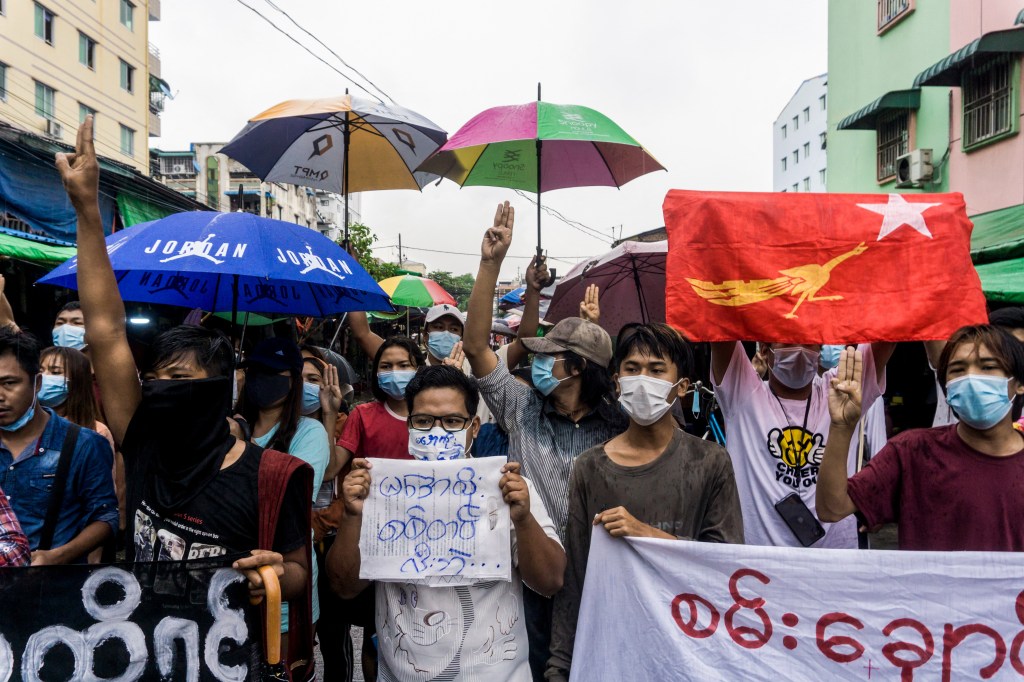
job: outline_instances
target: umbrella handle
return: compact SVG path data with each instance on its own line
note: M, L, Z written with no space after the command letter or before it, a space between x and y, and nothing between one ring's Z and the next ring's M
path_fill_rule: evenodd
M259 566L258 571L263 581L266 597L266 620L265 624L266 642L266 659L268 664L277 666L281 661L281 619L282 603L280 585L277 574L272 566Z

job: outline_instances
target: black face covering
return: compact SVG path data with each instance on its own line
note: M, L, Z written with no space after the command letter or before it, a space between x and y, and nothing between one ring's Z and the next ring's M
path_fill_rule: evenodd
M267 374L260 372L254 372L250 371L246 373L245 389L246 399L250 401L259 409L266 409L283 399L288 393L291 387L291 377L277 374Z
M228 376L193 380L149 380L142 384L142 399L129 426L125 439L125 450L149 466L145 493L163 511L174 511L194 498L219 471L228 452L236 444L227 424L231 395L231 385ZM131 496L136 498L144 493L140 490Z

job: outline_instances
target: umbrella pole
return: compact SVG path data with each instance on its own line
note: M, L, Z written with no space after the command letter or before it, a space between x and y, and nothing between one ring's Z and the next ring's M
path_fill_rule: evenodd
M650 324L649 314L643 289L641 283L635 257L630 254L630 258L635 285L638 293L638 298L640 307L642 324Z
M238 291L239 278L237 274L233 275L232 288L232 316L231 320L233 326L237 324Z
M240 351L244 346L244 342L249 316L249 311L246 311L244 317L243 325L239 343L239 347Z
M540 260L543 254L541 243L541 196L542 190L541 179L542 141L539 136L539 131L536 143L536 153L537 199L537 265L540 266ZM541 83L538 82L537 90L538 112L539 117L539 104L541 100Z
M336 329L329 345L328 346L328 350L333 350L333 347L337 340L344 323L347 317L347 313L346 311L337 322Z
M347 251L349 244L349 162L350 140L351 134L349 120L349 112L345 112L343 127L343 180L344 212L344 241L343 246Z

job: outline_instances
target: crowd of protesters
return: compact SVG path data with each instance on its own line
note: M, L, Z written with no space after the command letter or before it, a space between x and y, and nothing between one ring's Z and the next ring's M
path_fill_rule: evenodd
M351 406L352 386L342 383L329 351L281 337L264 338L240 359L227 336L197 324L163 330L138 365L128 342L124 306L106 250L97 199L98 168L85 123L76 154L59 155L57 163L78 219L79 301L59 310L48 349L18 327L4 297L0 303L0 566L111 562L120 538L128 561L169 561L243 554L233 566L246 574L253 597L262 596L261 565L274 568L289 606L281 616L294 680L311 677L315 631L328 680L349 680L360 663L366 679L568 680L593 527L602 525L612 536L801 547L857 548L858 532L897 522L902 549L1024 551L1024 440L1019 423L1024 395L1024 308L993 311L990 324L964 328L927 348L943 397L941 427L908 431L888 441L877 414L894 345L830 346L760 343L751 358L739 342L711 344L709 372L728 432L728 448L690 433L678 404L699 389L694 349L677 331L661 323L626 325L613 339L600 325L599 291L589 288L578 318L563 319L538 337L538 303L548 272L540 258L528 270L523 323L516 341L493 351L492 306L498 275L514 234L515 209L502 203L482 240L480 267L466 313L444 304L426 312L426 349L407 337L382 338L372 332L365 314L350 314L351 335L372 361L369 402ZM374 474L369 458L437 460L440 451L416 435L434 431L454 437L465 457L508 456L499 485L511 517L512 580L453 587L370 581L360 577L361 514ZM469 617L462 633L408 619L450 610L453 602L467 612L496 608L507 617L502 648L494 647L495 629ZM793 509L810 511L815 524L793 525ZM364 628L363 651L353 652L351 627Z

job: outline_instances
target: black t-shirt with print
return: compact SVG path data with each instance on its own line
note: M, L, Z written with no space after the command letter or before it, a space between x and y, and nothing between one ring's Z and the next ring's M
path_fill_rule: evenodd
M220 471L204 488L202 492L172 514L161 513L143 491L137 510L132 510L134 561L175 561L215 557L258 549L259 500L258 495L258 476L263 449L249 443L240 458L229 467ZM273 546L268 549L284 554L302 546L309 531L308 504L300 477L292 476L288 484L280 512ZM140 462L129 462L126 456L128 483L145 492L145 466Z

